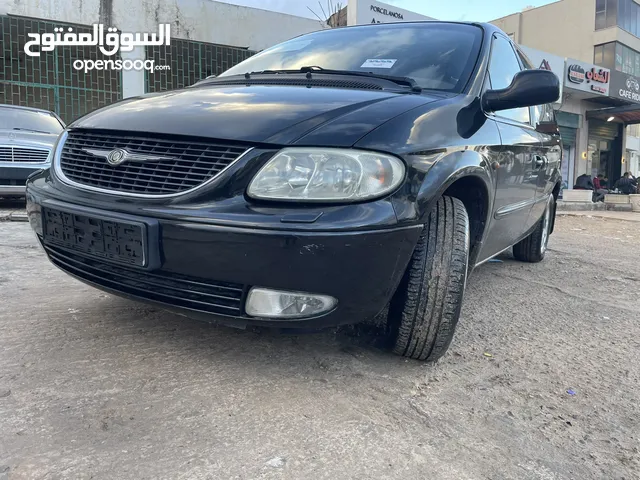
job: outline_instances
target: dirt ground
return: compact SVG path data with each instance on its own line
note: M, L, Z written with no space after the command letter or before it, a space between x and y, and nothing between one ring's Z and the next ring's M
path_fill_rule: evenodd
M0 479L473 479L640 479L640 224L597 218L560 217L546 261L535 265L517 263L508 255L478 268L471 276L460 325L450 352L434 366L408 361L377 349L373 338L343 332L298 336L259 334L211 326L101 293L68 277L47 262L26 223L0 222Z

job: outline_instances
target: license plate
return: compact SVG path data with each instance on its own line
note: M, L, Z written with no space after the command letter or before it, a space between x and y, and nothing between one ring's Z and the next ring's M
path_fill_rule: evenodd
M45 244L62 247L92 257L96 257L123 264L139 266L145 266L145 242L144 225L94 217L72 212L67 212L49 208L43 208L44 227L43 231Z

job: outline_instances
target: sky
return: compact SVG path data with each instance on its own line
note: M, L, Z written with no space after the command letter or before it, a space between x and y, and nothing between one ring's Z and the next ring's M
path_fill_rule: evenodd
M521 11L525 8L530 6L534 7L552 3L552 0L406 0L386 0L385 3L389 3L399 7L441 20L464 21L488 21ZM323 18L321 4L326 13L328 9L327 5L329 1L334 5L341 2L344 7L348 0L218 0L234 4L255 7L295 15L315 18L310 9Z

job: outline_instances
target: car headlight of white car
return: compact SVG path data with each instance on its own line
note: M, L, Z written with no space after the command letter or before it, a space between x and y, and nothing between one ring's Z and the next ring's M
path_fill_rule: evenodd
M382 153L351 149L317 148L296 147L283 149L265 164L252 180L247 191L248 196L255 199L307 202L353 202L373 199L385 196L397 188L405 177L405 165L399 158Z

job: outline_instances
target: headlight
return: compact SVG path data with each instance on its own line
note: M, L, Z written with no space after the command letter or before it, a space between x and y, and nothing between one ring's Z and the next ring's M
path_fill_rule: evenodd
M290 201L336 202L345 201L360 201L383 196L397 188L404 178L405 168L403 162L395 157L380 153L346 149L288 148L277 153L255 176L248 188L248 194L251 198Z

